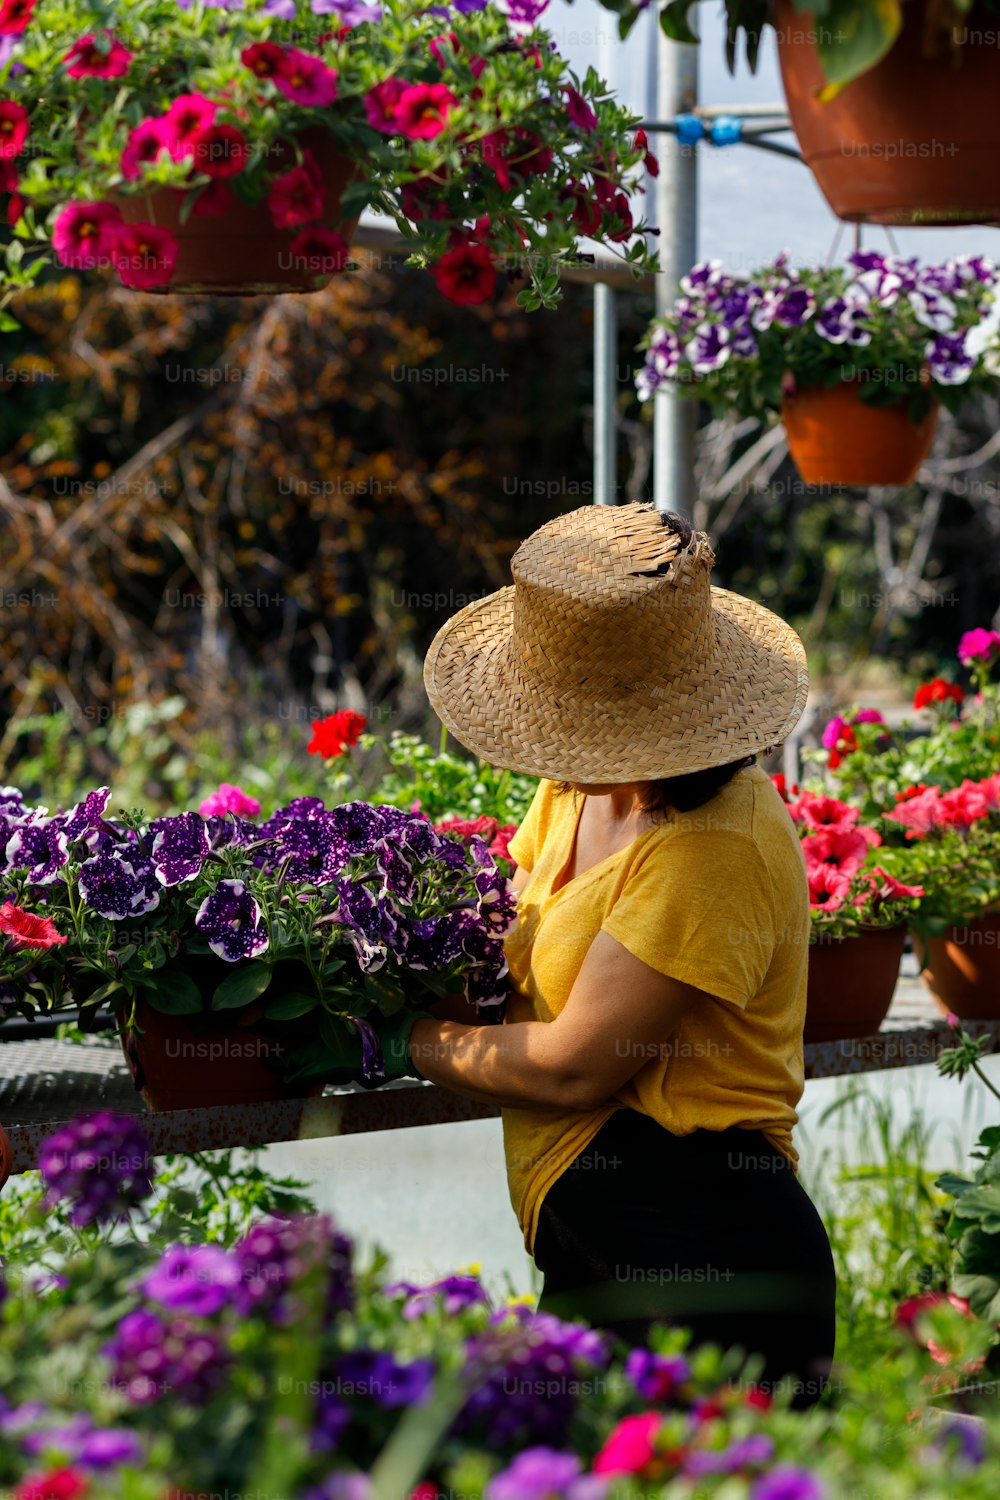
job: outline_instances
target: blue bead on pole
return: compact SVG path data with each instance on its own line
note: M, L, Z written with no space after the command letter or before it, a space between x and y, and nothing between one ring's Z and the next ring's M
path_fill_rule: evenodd
M742 138L742 122L735 116L719 116L712 122L710 136L712 144L719 147L731 145L740 142Z
M706 130L703 121L693 113L685 113L676 115L674 123L676 131L676 136L680 144L687 146L696 145L706 137Z

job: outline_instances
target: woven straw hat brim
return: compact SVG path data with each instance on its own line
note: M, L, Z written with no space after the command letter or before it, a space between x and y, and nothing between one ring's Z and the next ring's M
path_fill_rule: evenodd
M458 741L490 764L547 779L599 784L655 779L720 766L781 743L801 716L809 689L805 649L795 630L769 609L743 596L715 587L710 588L716 649L681 679L658 677L653 662L647 676L625 689L597 675L586 687L561 691L558 697L524 671L512 649L514 586L508 586L459 610L437 632L424 661L424 680L429 699L442 722Z

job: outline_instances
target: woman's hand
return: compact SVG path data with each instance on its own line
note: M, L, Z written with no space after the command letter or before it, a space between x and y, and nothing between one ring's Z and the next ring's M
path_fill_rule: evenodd
M529 1021L495 1026L472 1026L436 1018L417 1021L410 1036L410 1054L424 1078L475 1098L514 1107L590 1110L609 1100L641 1068L664 1053L685 1014L696 1005L712 1002L714 996L664 975L639 959L608 933L600 932L591 945L564 1009L552 1022Z

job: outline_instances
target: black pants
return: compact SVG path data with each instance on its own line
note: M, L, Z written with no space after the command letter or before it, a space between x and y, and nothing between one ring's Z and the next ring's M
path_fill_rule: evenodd
M786 1159L757 1131L734 1128L676 1136L639 1112L620 1108L551 1188L542 1203L534 1257L545 1278L539 1308L568 1319L582 1318L633 1345L645 1344L653 1325L665 1320L693 1330L692 1344L710 1342L764 1356L761 1386L786 1389L797 1408L812 1405L821 1393L831 1365L835 1334L835 1271L828 1237L817 1212Z

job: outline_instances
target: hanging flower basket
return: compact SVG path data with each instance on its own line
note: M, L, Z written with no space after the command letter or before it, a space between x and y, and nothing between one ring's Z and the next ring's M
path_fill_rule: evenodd
M630 198L651 158L635 118L617 104L592 69L579 80L547 32L483 2L446 9L415 0L246 0L224 7L153 0L14 0L0 7L0 207L14 231L16 248L0 270L0 304L34 284L50 257L73 269L109 268L132 290L248 293L314 289L348 266L348 242L366 205L396 222L410 264L429 266L442 295L461 304L493 299L504 273L519 284L523 307L555 304L561 267L578 260L581 235L596 240L637 270L656 265Z
M1000 1019L1000 913L992 913L934 935L914 931L913 941L924 982L942 1013L952 1013L963 1019Z
M783 84L791 120L805 160L834 213L842 219L893 225L1000 224L1000 179L996 165L1000 148L1000 51L996 44L996 17L970 16L964 7L940 7L927 0L905 0L900 33L879 61L839 88L830 89L816 41L820 29L836 27L835 19L800 11L792 0L776 0L773 14Z
M866 1037L877 1033L889 1010L896 985L906 932L905 923L896 926L860 928L850 935L838 936L816 933L809 947L807 1006L804 1039L807 1043Z
M152 292L227 295L255 295L318 290L344 269L359 215L345 218L341 202L344 191L357 176L357 163L338 148L331 134L314 128L298 137L310 170L315 172L317 194L323 205L318 220L306 229L276 227L268 202L246 203L230 193L210 212L202 211L198 202L185 218L185 193L175 188L159 188L148 193L114 198L123 222L136 228L135 255L142 257L141 231L145 222L172 236L178 246L169 283L146 288ZM280 142L271 159L272 167L290 172L298 170L293 148Z
M860 400L861 381L855 378L828 389L786 390L779 409L791 456L801 477L807 484L840 486L905 485L913 481L931 448L937 427L939 404L936 398L924 416L915 423L905 403L877 407Z

